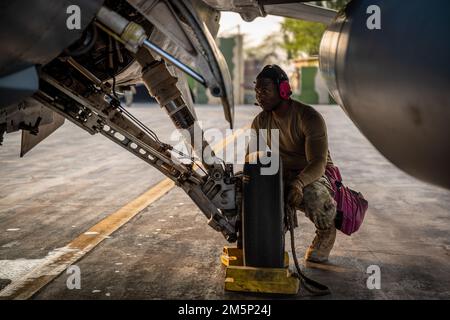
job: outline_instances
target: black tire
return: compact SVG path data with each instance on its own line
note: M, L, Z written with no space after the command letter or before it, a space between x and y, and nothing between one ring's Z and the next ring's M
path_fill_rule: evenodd
M284 264L284 249L285 245L284 232L284 206L283 187L281 161L280 162L280 169L276 175L261 175L261 164L244 164L244 175L247 179L244 180L243 197L242 230L244 261L245 266L271 268L283 268Z

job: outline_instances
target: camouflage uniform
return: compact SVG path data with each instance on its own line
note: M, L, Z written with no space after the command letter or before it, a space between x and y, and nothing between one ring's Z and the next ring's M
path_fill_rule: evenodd
M289 107L282 113L264 111L257 115L252 123L252 128L256 130L267 130L267 145L272 148L271 128L279 131L278 149L284 168L283 173L285 183L286 197L289 193L288 189L293 179L299 179L304 186L302 203L296 204L296 208L302 210L305 214L316 226L316 237L306 254L306 260L320 262L326 261L336 239L336 230L334 223L336 212L336 205L333 199L330 183L327 178L323 176L326 166L333 164L328 147L328 139L326 125L324 120L320 113L310 106L306 105L291 99Z
M303 201L295 207L304 212L306 216L313 222L316 228L316 236L312 244L308 249L305 256L306 260L314 262L323 262L327 260L335 241L336 235L335 221L336 213L336 203L333 197L334 195L328 177L324 176L303 188ZM284 181L285 189L285 199L290 191L289 187L292 182L297 176L299 172L290 172L285 175Z
M326 230L333 226L334 226L334 220L336 216L336 203L333 198L333 192L330 183L327 178L324 176L316 181L306 186L303 190L303 201L299 204L297 204L296 208L304 212L306 217L308 217L314 224L318 230ZM285 178L285 183L286 197L289 191L289 186L297 175L293 174L288 174Z

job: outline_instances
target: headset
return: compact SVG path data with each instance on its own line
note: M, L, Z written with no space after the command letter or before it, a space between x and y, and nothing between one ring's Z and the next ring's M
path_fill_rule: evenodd
M278 89L280 96L283 100L289 100L292 93L291 87L289 83L289 80L287 74L277 65L270 65L269 67L276 71L278 75L277 83Z

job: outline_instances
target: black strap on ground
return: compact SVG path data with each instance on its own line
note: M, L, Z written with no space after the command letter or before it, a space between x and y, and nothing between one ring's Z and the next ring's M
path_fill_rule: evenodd
M326 286L304 275L300 268L300 266L296 255L294 235L295 222L295 218L296 210L286 205L286 209L288 228L290 232L292 254L297 273L293 275L299 278L303 288L315 296L321 296L331 294L330 289Z

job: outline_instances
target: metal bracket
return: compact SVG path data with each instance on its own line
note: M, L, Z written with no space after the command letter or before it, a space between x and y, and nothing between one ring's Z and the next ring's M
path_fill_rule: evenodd
M180 162L169 153L167 145L156 140L138 127L135 123L112 104L104 100L104 93L95 91L88 95L82 96L78 93L82 87L87 87L74 78L70 85L63 85L49 75L44 73L41 76L41 90L34 96L37 100L52 110L60 114L91 134L99 133L111 140L154 167L171 179L186 192L197 205L208 219L208 224L217 231L221 232L228 241L233 242L237 240L234 221L226 218L212 200L202 190L205 178L201 176L189 166Z

